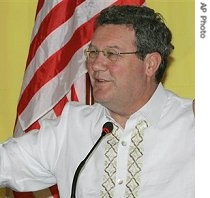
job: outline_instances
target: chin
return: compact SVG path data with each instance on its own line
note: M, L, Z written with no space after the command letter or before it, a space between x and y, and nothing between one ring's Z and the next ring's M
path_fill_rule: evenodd
M112 95L110 91L106 89L107 90L103 89L105 90L99 89L93 89L93 93L94 101L100 103L106 103L110 101L112 97L111 97Z
M109 100L103 96L102 97L94 96L94 102L96 102L102 104L102 105L108 102Z
M102 98L94 97L94 102L100 103L102 104L106 101Z

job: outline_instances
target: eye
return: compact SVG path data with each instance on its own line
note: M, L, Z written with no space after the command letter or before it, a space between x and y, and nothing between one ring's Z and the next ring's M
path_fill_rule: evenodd
M89 57L94 58L98 56L99 53L100 52L95 49L91 49L93 50L88 50L89 54Z
M109 59L114 61L118 58L119 54L116 50L112 49L108 49L103 52L105 52L105 56Z

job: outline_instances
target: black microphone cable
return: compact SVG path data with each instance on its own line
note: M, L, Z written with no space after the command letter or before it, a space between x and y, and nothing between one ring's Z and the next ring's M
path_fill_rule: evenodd
M75 172L73 179L71 193L71 198L75 198L76 197L75 193L76 195L76 186L79 174L81 170L85 164L87 160L98 144L105 135L111 133L113 129L113 123L111 122L107 122L103 125L102 130L102 131L101 135L97 141L87 155L84 159L78 166Z

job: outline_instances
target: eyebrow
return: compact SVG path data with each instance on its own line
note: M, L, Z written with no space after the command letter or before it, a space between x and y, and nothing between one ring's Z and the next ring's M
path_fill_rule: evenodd
M103 49L110 48L116 49L120 50L119 46L115 45L111 46L107 46ZM97 47L91 43L90 42L89 47L92 47L98 49L98 47Z

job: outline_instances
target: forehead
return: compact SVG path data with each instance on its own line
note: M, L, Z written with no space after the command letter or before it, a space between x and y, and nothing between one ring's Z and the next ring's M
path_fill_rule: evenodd
M132 28L125 25L114 25L111 24L107 25L98 26L94 33L91 43L93 45L97 47L103 48L104 47L111 47L115 46L121 48L126 48L135 47L135 33L133 29Z

